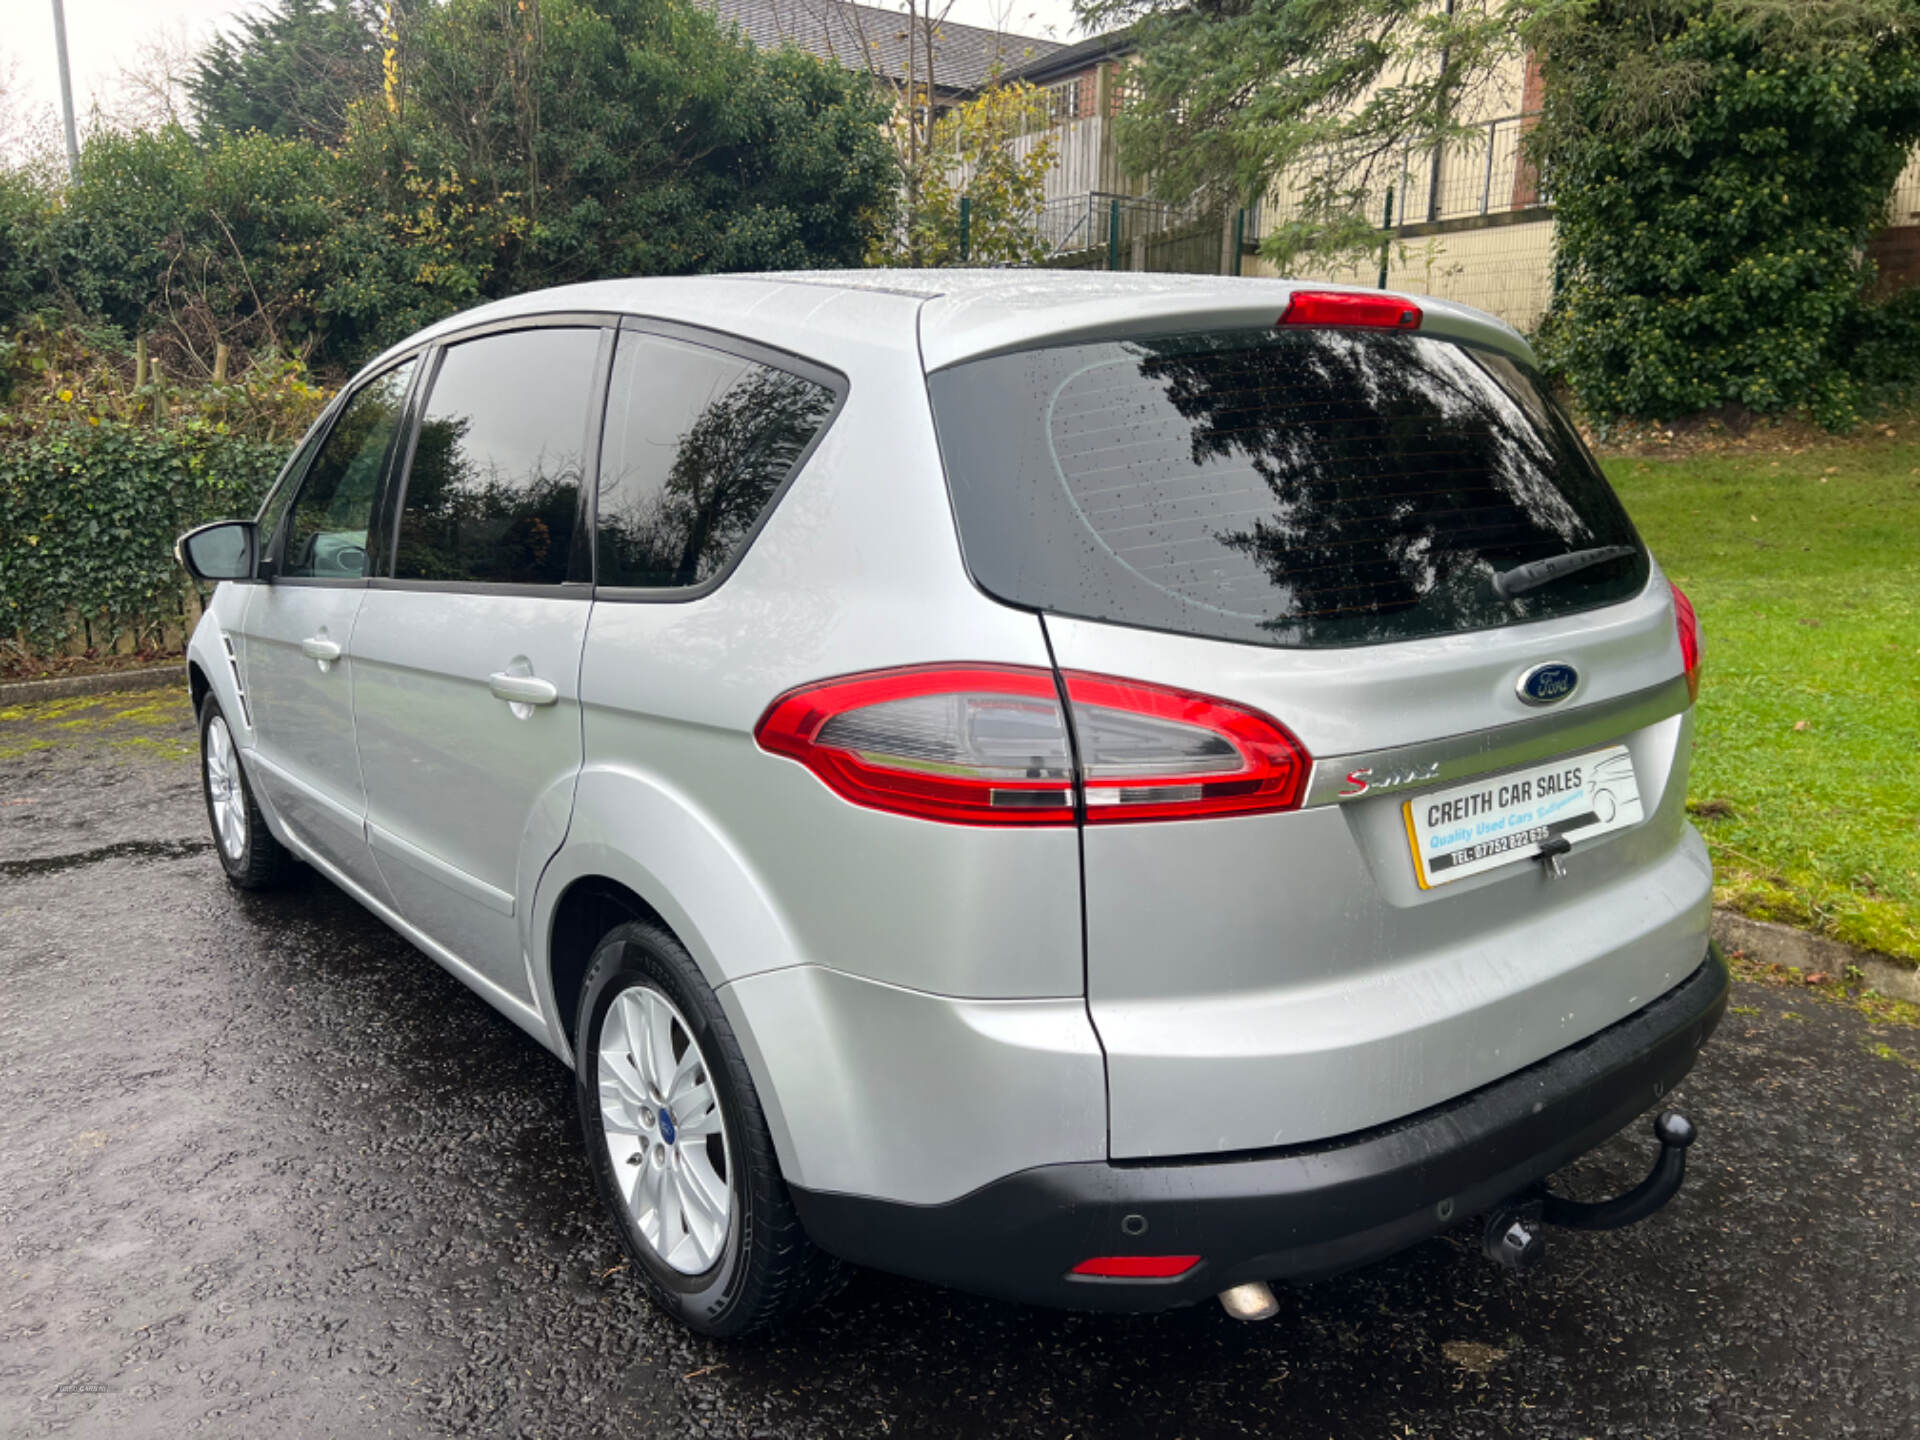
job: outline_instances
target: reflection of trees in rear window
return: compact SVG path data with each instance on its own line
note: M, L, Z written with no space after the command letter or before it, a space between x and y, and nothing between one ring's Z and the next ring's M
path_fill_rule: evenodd
M935 408L969 565L987 590L1022 604L1171 630L1284 645L1352 644L1471 629L1556 614L1635 593L1648 573L1642 553L1517 598L1497 595L1491 577L1515 565L1588 546L1635 542L1623 511L1533 377L1509 358L1426 337L1330 330L1192 333L1149 342L1065 346L971 363L932 377Z
M622 337L615 363L598 514L600 584L664 588L693 586L710 578L725 566L829 415L835 399L829 389L790 373L701 347L630 333Z
M1418 363L1381 363L1382 342L1329 331L1309 345L1284 347L1215 341L1199 347L1146 346L1136 374L1163 383L1165 397L1188 424L1165 434L1217 477L1242 475L1266 493L1208 525L1207 540L1252 561L1270 588L1288 597L1281 617L1247 612L1266 626L1283 629L1306 617L1408 609L1441 592L1445 609L1468 603L1502 559L1548 539L1562 550L1591 542L1591 535L1550 479L1556 457L1510 396L1463 348L1427 342ZM1416 343L1394 336L1384 342L1408 350Z

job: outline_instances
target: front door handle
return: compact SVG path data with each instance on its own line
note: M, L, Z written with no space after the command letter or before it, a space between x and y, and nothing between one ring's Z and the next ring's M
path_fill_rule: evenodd
M303 653L308 657L323 662L330 662L338 660L343 652L340 644L321 635L304 638L300 643Z
M497 672L489 676L489 692L496 698L515 704L544 706L554 704L558 698L557 687L551 682L534 677L503 672Z

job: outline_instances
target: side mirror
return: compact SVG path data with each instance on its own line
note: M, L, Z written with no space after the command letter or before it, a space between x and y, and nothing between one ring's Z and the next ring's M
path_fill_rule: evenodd
M203 581L244 580L254 578L256 566L256 526L250 519L211 523L188 532L176 540L175 557L193 577Z

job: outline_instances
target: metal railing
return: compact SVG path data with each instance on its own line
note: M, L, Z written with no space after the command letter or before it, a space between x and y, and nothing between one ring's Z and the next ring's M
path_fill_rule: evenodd
M1315 273L1345 283L1375 285L1454 299L1489 311L1524 329L1536 324L1551 300L1553 207L1523 144L1537 113L1500 116L1475 126L1469 137L1438 148L1410 146L1376 167L1364 194L1365 217L1379 242L1364 260ZM1081 268L1253 274L1259 243L1295 213L1296 192L1280 183L1241 213L1207 217L1197 205L1177 206L1125 192L1139 185L1128 178L1087 186L1082 176L1110 174L1109 150L1097 118L1077 122L1087 148L1072 169L1084 189L1063 194L1050 183L1048 199L1034 216L1034 229L1045 241L1050 265ZM1887 223L1895 227L1920 227L1920 152L1895 183ZM1395 200L1391 217L1386 208L1389 187Z
M1106 191L1092 191L1085 194L1049 200L1040 208L1034 228L1046 243L1049 255L1058 256L1079 251L1118 250L1120 261L1109 268L1135 268L1129 264L1137 242L1147 241L1201 221L1201 212L1196 205L1178 206L1147 198ZM1217 232L1212 242L1216 253L1220 244Z
M1443 146L1406 146L1395 161L1374 168L1361 207L1370 222L1398 228L1523 211L1547 206L1537 171L1525 155L1524 137L1538 120L1537 111L1494 118L1474 127L1470 137ZM1247 238L1255 242L1299 213L1300 184L1283 178L1249 211ZM1388 221L1385 202L1390 189L1395 199L1393 215Z
M1043 222L1049 229L1050 256L1040 263L1049 267L1194 274L1219 273L1231 262L1226 252L1226 234L1221 214L1194 206L1176 206L1150 199L1107 192L1049 205Z
M1096 194L1046 200L1037 215L1034 230L1043 240L1050 254L1093 247L1104 233L1104 224L1097 214Z

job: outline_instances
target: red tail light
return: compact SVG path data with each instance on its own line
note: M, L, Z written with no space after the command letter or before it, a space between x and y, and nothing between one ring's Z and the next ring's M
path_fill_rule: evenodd
M1290 809L1297 804L1310 765L1305 751L1289 732L1267 716L1201 695L1101 676L1068 671L1064 677L1075 718L1087 824L1197 817Z
M1062 676L1073 710L1073 739L1069 739L1054 674L1046 670L1014 666L963 665L914 667L868 673L802 687L776 700L755 729L762 748L800 761L843 798L871 808L952 823L991 825L1061 825L1073 823L1082 806L1089 824L1217 816L1289 809L1298 804L1311 760L1283 726L1258 713L1198 694L1072 671Z
M1414 330L1420 327L1423 315L1420 307L1405 300L1377 294L1340 291L1295 291L1290 298L1288 306L1278 323L1282 325L1328 326Z
M1681 653L1691 702L1697 701L1700 686L1702 663L1702 642L1699 624L1693 605L1677 585L1670 582Z
M957 823L1001 825L1071 824L1075 811L1071 754L1053 675L1043 669L984 666L916 667L875 672L803 687L775 701L755 729L762 748L801 761L842 797L871 808Z
M1072 1275L1108 1278L1143 1279L1161 1279L1178 1277L1193 1269L1203 1258L1197 1255L1133 1255L1090 1258L1076 1265L1072 1271Z

